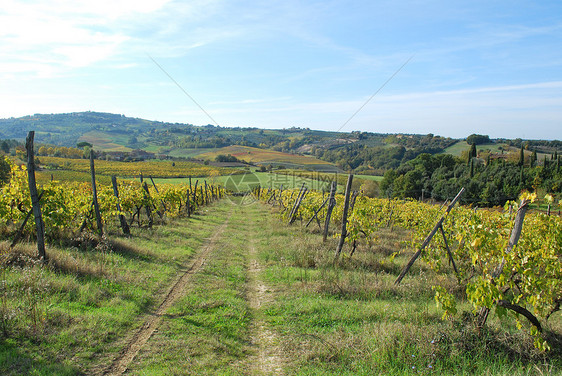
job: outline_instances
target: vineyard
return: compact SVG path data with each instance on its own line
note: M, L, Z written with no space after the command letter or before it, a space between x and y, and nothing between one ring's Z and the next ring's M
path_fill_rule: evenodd
M444 286L438 285L433 286L436 302L443 308L443 319L457 314L457 300L466 300L471 303L475 312L480 311L479 325L484 325L489 310L493 308L499 317L507 317L510 310L519 327L526 327L534 337L535 347L546 351L551 348L543 333L543 326L554 313L560 310L562 299L562 218L539 213L525 213L529 204L537 197L527 193L522 194L520 203L509 202L503 211L493 210L478 210L467 207L457 206L448 211L445 206L432 205L411 200L365 198L357 192L351 198L351 205L346 209L344 196L338 194L330 198L324 193L308 192L304 186L301 190L258 190L254 192L263 202L279 206L281 219L291 224L298 218L308 227L315 219L320 229L331 220L335 223L347 222L342 231L334 233L334 237L344 239L348 250L340 255L341 247L336 251L335 262L345 262L350 260L359 245L369 248L376 244L380 233L386 229L395 227L407 230L410 238L401 249L389 255L389 261L404 252L418 251L394 283L398 284L419 254L435 273L444 273L446 260L453 265L454 271L449 277L457 282L450 290L462 289L463 293L457 297ZM521 317L526 317L531 325L521 322ZM433 236L440 229L442 236ZM520 233L514 235L517 225Z
M155 221L161 221L166 217L171 218L190 215L200 207L224 196L224 188L209 185L204 181L194 180L192 185L190 177L188 184L163 184L157 185L143 182L128 180L112 185L97 183L97 199L99 203L100 223L96 223L93 201L93 191L91 183L75 183L52 181L42 186L40 202L46 237L51 240L74 238L84 231L99 232L101 227L121 221L121 227L126 233L131 225L142 227L152 226ZM25 166L12 165L10 182L1 188L0 207L0 216L2 220L0 231L3 238L17 237L31 239L35 231L35 224L30 221L32 203L28 183L28 173Z
M232 181L233 186L254 189L246 198L227 196L226 188L193 178L183 184L161 184L150 177L144 181L118 180L103 161L94 161L93 154L77 171L90 175L91 183L48 181L34 187L33 158L28 157L30 169L12 164L9 181L0 188L1 283L0 288L0 373L6 374L70 375L175 374L364 374L555 374L562 366L560 304L562 300L562 218L528 210L536 196L524 192L519 202L508 202L504 209L485 210L455 205L463 192L439 206L411 200L368 198L358 190L352 192L352 176L348 177L345 195L336 194L336 182L324 193L306 188L313 181L301 175L301 189L261 188L253 181ZM103 180L97 178L96 171L108 174Z
M157 161L127 162L96 160L96 170L99 175L109 176L114 175L124 177L136 177L142 174L149 176L162 178L185 177L202 177L226 175L234 173L232 169L204 165L199 163L183 161ZM60 170L67 170L82 173L89 173L90 169L89 160L85 159L73 159L56 157L40 156L41 164L55 171Z

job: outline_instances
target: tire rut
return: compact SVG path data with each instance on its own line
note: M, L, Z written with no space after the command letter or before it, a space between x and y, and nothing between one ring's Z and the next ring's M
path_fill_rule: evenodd
M154 313L150 314L144 324L135 334L126 346L112 364L102 375L119 376L125 372L130 364L158 327L164 313L177 300L184 295L184 290L194 274L202 268L209 255L213 250L220 237L228 225L228 218L231 216L227 216L227 220L218 228L203 248L190 263L187 269L175 283L171 285L164 299Z
M259 375L283 375L283 361L277 335L270 329L263 319L254 319L250 326L251 340L252 345L256 347L257 353L249 360L250 370ZM256 250L253 244L250 244L249 257L250 255L250 266L248 270L248 289L247 298L249 305L252 310L257 311L261 308L262 304L272 301L270 289L258 278L261 268L256 258Z

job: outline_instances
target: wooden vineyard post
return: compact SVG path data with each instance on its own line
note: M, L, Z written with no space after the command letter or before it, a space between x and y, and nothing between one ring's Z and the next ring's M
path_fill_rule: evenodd
M119 195L117 181L116 176L113 175L111 178L114 194L117 199L116 207L118 212L119 212L119 218L121 227L124 234L128 235L130 234L130 230L128 225L126 219L122 213L121 215L121 209L119 199Z
M90 151L90 167L92 187L93 201L94 209L99 235L103 237L103 228L97 193L96 183L95 178L94 155L93 148Z
M308 190L305 186L303 190L303 191L297 203L296 204L295 208L290 221L289 220L289 224L291 224L296 220L298 211L301 204L304 198L307 195L308 191Z
M421 245L419 250L415 253L404 268L401 273L395 281L395 285L398 285L425 248L428 245L435 234L439 229L444 221L446 216L452 209L462 194L465 190L464 186L456 196L448 207L445 214L439 220L430 233Z
M328 206L325 220L323 238L324 243L327 239L331 214L335 205L336 205L335 198L335 194L337 187L337 182L334 180L332 183L328 200Z
M155 188L156 193L159 194L159 191L152 177L153 176L149 176L150 179L154 188ZM164 214L167 210L167 208L163 200L161 198L160 201L163 207L164 211Z
M353 178L353 174L349 174L347 182L345 194L343 214L342 223L341 234L335 254L335 260L337 260L342 250L345 240L347 236L347 219L350 202L351 189Z
M148 227L151 228L153 224L153 220L152 211L150 205L150 199L149 190L146 182L144 182L142 188L143 186L144 193L144 197L147 202L145 206L146 211L148 219ZM140 213L139 215L139 222L140 220Z
M356 201L357 198L360 193L359 191L354 191L352 196L351 199L350 207L351 211L353 211Z
M207 183L205 179L204 183L204 187L205 187L204 191L205 193L204 192L205 203L206 205L209 204L208 189Z
M305 226L307 228L312 221L312 220L316 219L319 226L320 226L320 224L318 218L318 214L325 205L327 203L328 199L326 198L321 205L314 213Z
M33 213L33 206L28 212L16 234L10 246L10 248L12 248L18 243L22 236L26 225L29 220L29 219ZM38 201L40 201L42 197L43 193L42 191L40 195L39 193Z
M151 200L152 202L151 198L148 186L149 185L145 182L144 181L143 187L150 202ZM152 205L152 206L161 219L163 219L163 212L162 214L153 202Z
M293 224L297 212L301 202L305 195L307 190L304 183L303 184L300 190L294 205L289 215L289 224Z
M509 254L513 250L517 244L519 240L521 233L526 212L528 208L529 200L523 200L516 214L515 220L510 237L508 245L505 251L505 254ZM478 320L478 326L482 328L485 324L490 310L488 307L482 307L480 310ZM499 277L503 271L505 264L505 259L503 256L500 264L492 273L492 282ZM540 325L535 325L536 327L540 329Z
M194 186L193 193L193 200L194 204L197 204L197 191L198 179L197 179Z
M36 228L37 246L39 259L44 263L47 259L46 251L45 248L45 234L44 223L42 218L41 209L39 201L39 197L37 191L35 176L34 151L33 145L34 141L34 131L29 131L26 141L27 159L28 182L32 204L32 209L35 220Z
M191 196L190 188L189 189L188 187L186 200L187 212L189 218L191 215L191 205L190 194ZM190 186L191 188L191 185Z
M458 275L458 270L455 262L449 247L447 238L443 228L442 223L439 227L442 235L447 253L450 261L453 267L456 274Z

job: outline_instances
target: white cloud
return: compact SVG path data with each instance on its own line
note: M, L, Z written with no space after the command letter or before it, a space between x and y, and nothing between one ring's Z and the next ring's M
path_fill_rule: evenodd
M106 0L90 1L86 0L74 1L59 0L47 1L40 0L25 2L6 0L0 15L0 56L3 63L15 66L10 71L2 70L3 77L19 72L25 72L42 76L64 72L71 68L88 66L95 63L109 59L124 53L125 46L135 35L128 35L127 25L134 25L140 18L145 22L147 16L164 8L171 0Z

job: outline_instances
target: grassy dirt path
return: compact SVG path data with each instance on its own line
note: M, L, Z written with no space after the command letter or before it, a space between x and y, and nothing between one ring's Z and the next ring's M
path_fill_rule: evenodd
M129 365L125 374L144 375L189 375L212 374L245 375L282 375L284 365L278 335L265 318L265 312L274 300L273 291L266 283L263 277L264 268L259 259L263 238L264 220L273 220L268 211L263 205L242 205L241 201L234 201L229 216L228 225L222 229L222 235L212 242L212 248L206 261L193 275L182 292L183 296L176 300L161 316L160 325Z
M148 316L144 324L132 337L130 341L110 367L104 374L112 376L122 375L139 351L149 339L158 327L162 317L166 310L177 300L183 295L185 289L193 275L199 271L215 247L218 239L223 233L228 224L229 215L226 220L216 231L203 248L194 258L185 269L181 271L178 279L170 287L164 299L155 312Z
M283 364L282 351L279 342L278 336L267 323L263 320L263 307L272 302L272 290L265 283L261 275L263 268L260 264L257 258L257 251L252 238L249 248L249 259L247 297L250 308L253 312L253 319L250 325L251 344L255 349L256 354L248 359L248 365L253 374L260 375L280 375L283 371Z

